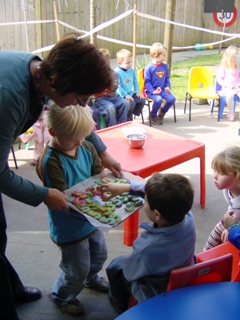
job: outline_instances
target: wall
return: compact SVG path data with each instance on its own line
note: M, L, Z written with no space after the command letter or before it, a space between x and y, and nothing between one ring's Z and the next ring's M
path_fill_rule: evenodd
M166 1L152 0L128 0L130 7L127 6L125 1L121 0L95 0L96 4L96 26L104 22L110 20L128 10L136 4L137 11L165 19L165 11ZM217 26L210 13L203 13L204 0L193 1L185 0L177 0L175 16L175 21L180 23L220 31L222 31L221 27ZM90 0L60 0L55 2L56 4L58 19L78 29L88 31L90 27ZM56 43L57 39L56 32L56 26L54 22L50 22L42 24L27 24L28 44L28 50L32 51L38 48ZM181 47L192 46L197 43L206 43L219 41L221 36L197 30L176 26L174 26L173 47ZM137 17L137 43L146 45L150 45L154 42L163 42L165 23L147 19L143 17ZM21 25L9 26L0 26L1 33L0 42L0 46L1 50L9 49L18 50L27 50L26 39L25 24ZM43 20L54 20L54 8L52 0L27 0L27 6L26 17L28 21ZM99 35L129 42L133 42L133 15L131 15L105 29L98 32ZM7 1L2 1L0 17L0 23L24 21L24 15L19 0L9 0ZM113 43L102 40L97 40L97 47L107 47L110 51L113 58L117 51L124 47L132 51L132 47L120 44ZM237 33L240 28L240 18L226 31L232 33ZM65 33L71 31L68 27L59 25L59 29L61 37ZM240 45L240 40L239 39L223 44L225 47L231 44ZM137 48L137 53L148 53L148 49L144 48ZM240 0L235 0L235 6L240 10Z

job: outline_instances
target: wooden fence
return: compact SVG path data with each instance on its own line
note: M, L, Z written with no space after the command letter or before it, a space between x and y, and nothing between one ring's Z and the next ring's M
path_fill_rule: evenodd
M61 0L55 1L56 7L56 12L54 12L54 0L25 0L27 4L26 11L23 10L23 6L24 0L9 0L1 2L0 25L1 34L0 41L0 50L14 50L33 51L39 48L54 44L57 40L56 25L54 21L57 15L57 19L65 23L63 24L58 24L60 36L71 31L69 25L78 30L89 31L90 27L90 0ZM120 0L95 0L96 4L96 26L100 25L104 22L112 19L133 8L135 3L137 6L137 11L143 13L156 17L164 19L165 13L166 1L162 0L130 0L126 1ZM191 1L187 0L176 0L175 22L187 25L218 31L222 31L222 28L215 23L211 14L207 13L203 13L204 0ZM221 39L221 35L202 31L180 26L175 26L174 30L173 47L180 47L192 46L197 43L207 43L219 41ZM149 46L155 42L163 42L165 23L146 18L141 16L137 16L137 43L143 45ZM132 43L133 39L133 13L123 19L98 32L97 35ZM125 44L115 43L100 39L97 39L97 46L108 48L113 58L117 51L124 47L132 51L132 47ZM237 19L233 25L225 31L229 33L238 33L240 28L240 19ZM231 44L240 45L240 38L223 43L223 48ZM137 48L136 53L150 52L145 48ZM235 0L235 6L240 12L240 0ZM12 22L22 22L22 24L11 25ZM33 23L39 20L46 21L43 23ZM224 36L223 39L228 38Z

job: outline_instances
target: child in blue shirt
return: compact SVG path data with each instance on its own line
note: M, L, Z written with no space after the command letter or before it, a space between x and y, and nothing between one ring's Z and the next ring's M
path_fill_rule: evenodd
M162 125L163 120L166 113L175 102L176 100L175 96L171 92L171 87L169 75L168 65L165 63L167 50L165 46L160 43L154 43L150 49L150 55L152 59L151 63L146 66L144 73L144 81L146 92L146 96L154 101L152 107L150 114L151 119L154 124L158 125ZM166 100L166 104L161 108L161 105L164 98Z
M110 89L106 89L102 92L95 95L94 106L100 114L102 114L106 122L108 127L123 123L127 121L127 117L130 106L129 101L123 98L119 97L116 93L118 86L118 74L113 70L111 70L112 74L113 82L113 86L110 91ZM105 58L110 68L110 53L108 49L101 48L99 50Z
M111 302L120 314L127 310L129 299L131 294L140 302L161 293L166 291L169 277L171 270L195 264L195 258L194 254L196 238L196 231L194 218L190 210L193 202L194 192L188 179L181 175L177 174L165 174L155 173L150 178L146 184L140 184L136 182L132 182L128 185L107 184L102 186L105 190L111 192L113 196L128 190L132 195L145 196L145 201L144 210L147 216L154 224L144 223L140 225L144 230L140 236L134 241L132 254L125 256L119 256L112 261L107 268L107 274L109 281L110 288L109 297Z
M128 100L130 103L130 110L128 111L128 115L127 120L132 122L133 118L133 114L137 116L140 115L145 104L145 100L144 96L140 94L140 90L137 78L134 70L132 67L132 53L125 49L121 49L123 50L118 51L116 57L117 57L118 67L114 69L118 73L119 83L118 81L117 95Z
M58 246L62 256L60 264L61 272L52 289L52 300L56 304L65 312L74 316L80 316L84 314L84 307L76 297L85 286L101 292L108 292L109 288L107 281L99 277L98 273L101 269L107 257L107 248L104 233L91 224L84 216L70 209L70 213L64 209L58 210L50 210L49 208L48 213L50 236L53 242ZM44 117L51 136L51 140L41 155L37 164L36 170L44 185L49 188L55 188L63 192L63 191L92 176L102 172L102 166L97 152L92 144L84 140L93 130L95 124L92 118L89 107L73 106L69 106L61 108L52 102L48 111L45 112Z

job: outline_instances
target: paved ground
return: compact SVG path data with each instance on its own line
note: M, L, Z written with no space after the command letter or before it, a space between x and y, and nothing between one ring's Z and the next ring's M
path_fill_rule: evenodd
M47 214L45 205L33 208L5 197L3 197L8 224L8 242L7 253L8 257L18 272L24 284L39 287L42 291L43 297L38 301L28 304L22 304L17 307L20 317L26 320L69 320L74 318L61 312L48 298L52 286L59 272L60 255L57 248L51 241L48 233ZM156 127L206 144L206 170L207 194L206 209L201 209L199 203L199 159L194 159L165 171L166 172L176 172L187 176L194 185L195 193L195 198L192 210L196 220L197 236L196 253L200 252L212 228L225 212L227 207L221 192L217 191L212 182L211 160L214 155L228 145L239 142L238 132L239 121L232 123L226 121L226 113L221 121L217 123L217 109L213 116L209 114L209 105L192 105L192 122L188 122L188 115L183 115L183 103L176 103L177 122L174 123L172 109L166 117L163 126ZM97 293L85 288L78 297L85 306L87 315L80 318L83 320L114 320L117 314L109 302L106 294ZM9 159L9 164L18 174L35 182L39 182L33 167L29 163L32 157L32 149L28 150L23 149L19 150L16 144L15 148L19 169L15 169L11 153ZM111 230L106 236L109 252L109 257L104 267L115 257L121 254L128 254L132 248L123 245L123 226L121 225ZM140 217L140 222L148 220L142 211ZM182 57L189 56L189 52L179 53ZM139 123L141 119L135 119L135 124ZM104 268L100 274L105 277ZM158 152L162 152L160 143ZM238 113L240 109L238 105L237 109ZM147 119L147 111L144 118Z

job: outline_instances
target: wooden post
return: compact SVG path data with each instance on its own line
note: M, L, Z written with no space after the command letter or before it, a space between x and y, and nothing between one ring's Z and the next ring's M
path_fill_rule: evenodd
M60 39L60 35L59 28L58 19L56 6L56 2L54 1L53 0L54 14L55 23L56 31L57 41L61 40Z
M222 32L224 32L225 28L225 24L227 23L223 22L224 18L224 10L222 10L222 18L221 16L222 22L222 26L223 24L222 28ZM220 41L221 41L219 45L219 49L218 54L222 53L221 52L221 49L222 45L223 35L221 35L221 37Z
M166 61L169 67L169 73L171 73L172 56L173 36L174 29L174 25L169 23L166 23L165 25L164 36L164 45L166 46L167 50L167 61ZM167 20L174 21L175 17L176 0L167 0L166 6L166 10L165 19Z
M95 0L90 0L90 30L94 29L96 26L96 9ZM90 35L90 42L95 45L97 44L97 33L95 33Z
M133 20L133 50L132 54L133 56L132 65L133 69L135 69L136 63L136 42L137 26L137 15L135 11L137 10L137 6L135 3L134 7Z
M36 40L37 48L41 48L42 46L42 40L41 23L37 24L36 25ZM42 20L41 15L41 11L40 0L35 0L35 16L36 20Z

